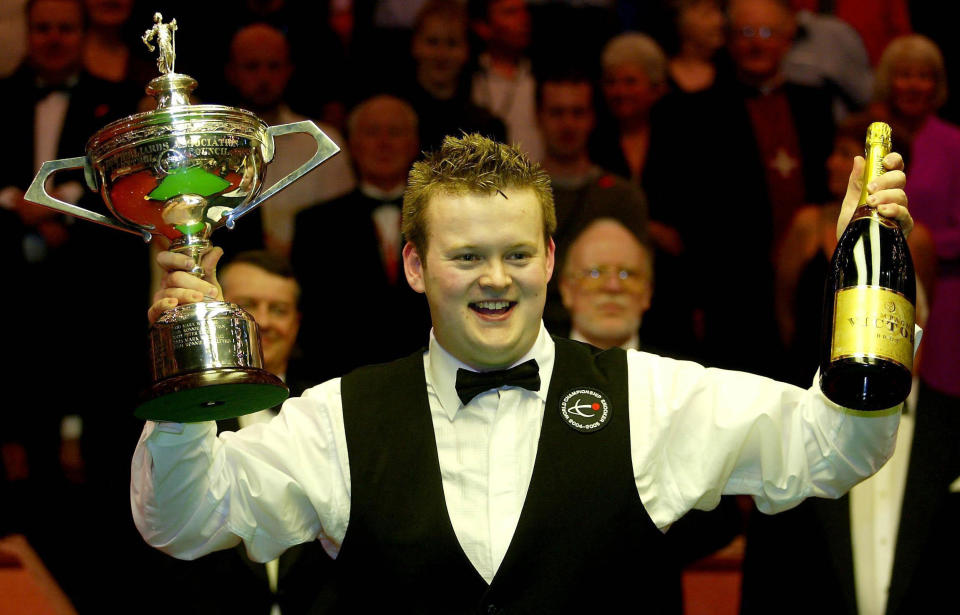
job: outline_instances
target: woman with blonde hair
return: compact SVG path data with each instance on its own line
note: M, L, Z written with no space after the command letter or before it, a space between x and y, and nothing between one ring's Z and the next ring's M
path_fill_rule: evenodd
M656 101L667 91L667 57L658 44L648 35L637 32L626 32L611 39L604 48L601 58L602 74L601 87L606 105L615 127L605 138L597 138L604 143L595 157L600 165L618 174L638 182L642 174L649 143L650 111Z
M932 127L935 131L944 130L945 123L935 117L936 111L946 102L948 93L944 60L940 50L932 40L923 35L913 34L895 38L885 50L876 69L875 82L874 110L907 131L911 135L923 129L928 120L934 119ZM911 174L911 184L915 181Z
M934 42L923 36L914 34L895 38L885 50L877 67L875 117L885 119L892 124L894 140L909 141L909 193L911 211L916 221L926 225L932 232L937 258L937 283L923 345L919 370L921 379L932 388L960 399L960 347L956 344L960 336L960 191L960 175L957 171L957 162L960 158L960 127L940 119L935 113L946 102L948 89L943 55Z

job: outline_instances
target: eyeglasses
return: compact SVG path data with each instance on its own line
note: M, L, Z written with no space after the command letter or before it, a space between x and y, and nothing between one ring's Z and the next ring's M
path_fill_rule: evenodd
M763 26L756 28L750 26L746 26L734 32L743 38L751 38L770 39L774 33L773 29L767 26Z
M635 292L642 289L646 278L641 272L624 267L609 265L604 265L585 269L571 276L579 281L584 290L597 290L603 288L610 278L616 279L625 290Z

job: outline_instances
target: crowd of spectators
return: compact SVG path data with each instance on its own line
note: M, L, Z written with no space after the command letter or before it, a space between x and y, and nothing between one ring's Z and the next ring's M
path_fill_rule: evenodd
M526 1L522 0L261 0L151 3L131 0L20 0L0 8L0 114L8 124L0 162L0 248L17 298L0 312L19 345L2 359L8 400L0 463L0 533L25 532L78 608L94 608L102 598L91 580L103 574L94 566L76 566L75 553L104 553L97 565L129 559L145 578L165 565L136 536L125 501L127 460L139 427L130 412L146 379L146 323L136 321L152 294L151 254L162 248L28 204L22 196L42 161L83 155L86 139L107 122L151 107L142 88L156 73L153 58L138 40L157 9L177 21L177 71L197 78L196 102L246 107L272 125L312 118L343 151L213 240L231 256L260 248L290 262L299 280L299 336L285 375L314 384L365 363L396 358L426 344L429 325L426 302L404 284L398 219L407 171L422 151L436 150L444 136L475 132L517 145L550 173L556 198L558 270L568 275L565 289L552 282L544 321L555 335L571 335L572 278L596 266L570 250L576 237L600 218L634 244L643 267L642 315L624 338L633 346L722 368L743 369L809 386L818 364L819 306L852 156L860 152L867 119L891 123L895 147L906 159L911 212L918 223L910 243L918 273L918 321L929 330L915 374L938 394L956 402L960 377L960 189L955 166L960 147L957 104L947 96L948 67L943 57L957 42L927 3L795 0ZM268 185L310 156L311 140L289 135L277 139L277 158L266 173ZM64 297L83 296L91 261L128 287L82 305L65 305ZM77 174L53 188L59 197L101 212L104 207ZM74 515L66 528L60 511L70 508Z

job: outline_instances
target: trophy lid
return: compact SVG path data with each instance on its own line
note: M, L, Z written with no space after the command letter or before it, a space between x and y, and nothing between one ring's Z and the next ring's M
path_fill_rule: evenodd
M167 73L150 81L146 87L146 92L156 100L156 109L164 109L177 106L191 105L190 95L197 86L197 81L185 74Z
M198 82L190 76L174 72L176 19L163 24L162 15L158 12L153 15L154 25L143 34L142 40L150 51L159 49L157 65L161 75L151 80L146 87L146 93L156 100L155 110L138 113L112 122L90 137L86 146L88 157L96 163L110 156L118 150L142 143L146 140L155 140L181 136L200 136L214 133L231 134L258 142L263 151L264 160L273 158L273 140L266 135L268 125L254 114L244 109L218 105L191 105L190 96Z

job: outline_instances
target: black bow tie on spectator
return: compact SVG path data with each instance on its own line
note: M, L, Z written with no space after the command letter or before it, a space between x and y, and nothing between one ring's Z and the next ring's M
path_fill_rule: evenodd
M539 367L536 360L532 359L509 369L483 372L478 372L462 369L457 369L456 388L459 397L464 405L468 404L474 397L489 390L496 389L505 386L511 386L523 388L532 391L538 391L540 387Z
M63 84L53 85L37 85L33 91L34 100L38 102L44 99L52 93L55 92L60 92L69 93L72 89L71 85L64 83Z

